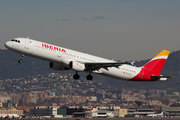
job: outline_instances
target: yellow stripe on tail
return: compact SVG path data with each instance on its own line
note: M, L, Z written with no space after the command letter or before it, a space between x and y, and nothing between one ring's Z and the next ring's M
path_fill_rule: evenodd
M159 54L154 57L154 58L162 56L168 56L170 52L171 51L163 50L159 53Z

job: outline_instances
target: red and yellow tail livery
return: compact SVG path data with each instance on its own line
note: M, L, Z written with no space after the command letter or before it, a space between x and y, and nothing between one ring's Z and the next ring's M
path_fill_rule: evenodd
M145 81L143 80L150 81L165 80L168 78L173 78L170 76L164 76L160 75L161 71L162 70L165 63L169 55L170 51L164 50L161 51L161 52L152 59L146 64L143 67L142 66L140 71L139 74L130 80L135 81L143 81L141 80Z
M170 52L171 51L164 50L162 51L157 55L150 61L145 65L142 67L145 69L151 70L152 71L156 73L156 74L160 74L161 71L166 61L166 59L167 59Z

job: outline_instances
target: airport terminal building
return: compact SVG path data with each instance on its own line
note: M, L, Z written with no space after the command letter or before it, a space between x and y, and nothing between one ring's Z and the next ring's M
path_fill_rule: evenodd
M161 111L164 111L164 115L169 116L180 116L180 107L163 107L162 106Z

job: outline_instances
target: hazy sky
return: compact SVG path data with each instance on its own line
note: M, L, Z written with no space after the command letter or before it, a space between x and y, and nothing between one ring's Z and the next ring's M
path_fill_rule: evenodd
M165 49L172 51L170 52L180 50L180 0L0 0L0 49L5 49L4 42L8 41L15 37L29 37L29 38L54 44L64 47L111 59L120 60L137 60L148 59L153 57L162 50Z

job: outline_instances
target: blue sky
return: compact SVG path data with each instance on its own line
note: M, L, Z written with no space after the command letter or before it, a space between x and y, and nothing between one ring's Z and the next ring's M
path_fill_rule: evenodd
M111 59L128 60L137 60L148 59L153 57L162 50L165 49L172 51L170 52L180 50L180 1L178 0L106 0L91 0L87 1L83 0L70 0L72 1L64 0L31 0L27 1L21 0L2 0L0 3L0 49L5 49L3 43L15 37L26 37L58 45L64 47L91 54Z

